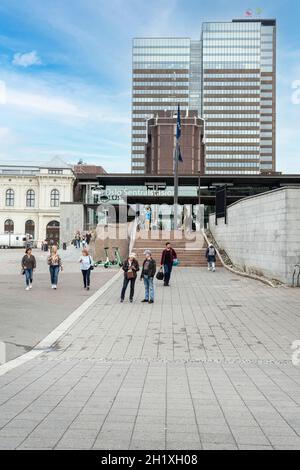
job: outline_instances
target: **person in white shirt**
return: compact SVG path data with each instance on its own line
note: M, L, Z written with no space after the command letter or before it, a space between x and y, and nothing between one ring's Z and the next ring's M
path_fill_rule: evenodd
M83 249L82 251L82 255L79 261L80 262L80 266L83 277L84 287L87 290L91 289L90 288L90 276L91 272L94 268L94 262L87 249Z

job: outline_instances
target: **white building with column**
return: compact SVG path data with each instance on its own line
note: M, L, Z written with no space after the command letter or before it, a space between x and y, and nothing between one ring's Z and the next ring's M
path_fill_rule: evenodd
M59 241L60 213L60 204L63 202L73 202L73 189L75 178L73 171L72 166L67 164L59 158L54 158L49 162L41 163L23 162L0 163L0 234L10 233L19 234L31 234L39 247L44 239L55 242Z

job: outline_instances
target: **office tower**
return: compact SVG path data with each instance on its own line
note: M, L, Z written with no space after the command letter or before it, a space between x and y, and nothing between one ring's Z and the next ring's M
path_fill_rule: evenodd
M228 22L204 23L202 29L202 103L201 114L205 120L206 128L205 134L206 150L206 174L256 174L275 171L275 136L276 130L275 105L276 101L275 94L276 65L275 56L276 24L275 20L235 20Z
M179 103L183 113L189 106L191 101L192 107L198 106L200 111L200 95L201 91L200 74L200 63L196 61L200 51L200 41L192 41L188 38L135 38L133 42L133 77L132 100L132 173L145 173L145 158L147 131L147 120L155 115L157 111L168 111L172 117Z
M203 23L200 41L193 41L188 38L157 38L133 39L133 87L132 110L132 173L145 173L146 135L147 120L155 116L157 111L162 110L175 111L179 102L182 110L197 110L199 117L205 118L206 174L257 174L275 171L276 105L276 21L259 19L243 20L228 22Z

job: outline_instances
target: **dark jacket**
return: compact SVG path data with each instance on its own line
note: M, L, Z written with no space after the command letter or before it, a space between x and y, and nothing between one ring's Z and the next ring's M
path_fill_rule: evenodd
M167 264L172 265L174 259L177 259L177 255L174 249L172 248L170 249L171 253L171 260L170 262L166 262L166 254L170 251L166 249L164 251L163 249L161 260L161 265Z
M135 275L134 277L138 276L136 275L137 271L139 271L139 264L137 260L135 259L132 261L131 268ZM129 260L127 260L123 262L122 268L124 272L124 276L126 279L126 273L128 272L129 268Z
M216 260L216 249L212 246L213 247L208 247L206 251L206 257L208 262L215 262ZM209 254L210 248L213 253L211 254Z
M29 258L27 255L24 255L22 259L22 268L25 269L35 269L36 267L36 260L34 256L32 254Z
M150 277L154 277L156 272L156 264L155 260L151 258L149 261L149 266L147 274L145 271L145 264L147 260L147 259L144 260L141 275L141 279L145 276L143 275L147 275Z

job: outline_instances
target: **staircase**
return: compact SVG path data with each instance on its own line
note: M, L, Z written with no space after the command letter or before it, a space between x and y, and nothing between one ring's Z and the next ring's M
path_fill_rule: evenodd
M164 248L165 248L166 242L170 242L177 254L178 259L180 263L179 267L207 267L206 255L206 243L202 234L198 232L193 232L188 235L181 231L163 231L155 230L151 231L141 230L136 235L133 251L137 256L139 263L142 263L145 258L144 251L147 249L151 250L153 259L156 261L157 265L160 265L161 255Z

